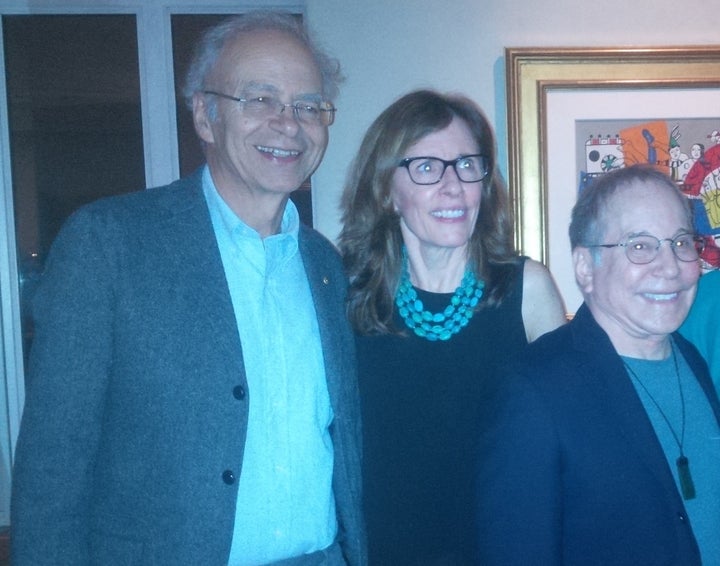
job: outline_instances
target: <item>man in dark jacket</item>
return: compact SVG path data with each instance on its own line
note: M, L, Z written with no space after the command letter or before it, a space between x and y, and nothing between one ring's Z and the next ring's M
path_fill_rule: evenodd
M490 387L479 482L479 563L485 565L540 565L687 566L717 563L719 553L720 507L720 406L705 363L694 347L676 332L689 310L695 296L702 239L695 236L689 204L668 176L649 167L635 166L604 176L581 194L573 210L570 232L575 276L585 301L570 324L545 335L529 346L528 354Z

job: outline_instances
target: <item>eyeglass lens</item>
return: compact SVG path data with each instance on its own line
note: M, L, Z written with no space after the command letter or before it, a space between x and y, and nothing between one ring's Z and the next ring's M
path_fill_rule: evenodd
M307 124L317 124L322 123L326 125L330 125L334 118L334 111L330 111L319 103L315 102L297 102L293 104L286 104L273 97L259 97L247 99L243 103L245 113L260 118L269 118L283 112L287 109L291 109L296 119Z
M467 155L448 161L433 157L423 157L404 159L399 165L406 167L412 181L421 185L437 184L444 175L447 167L452 166L460 180L467 183L477 182L483 179L487 174L487 167L485 158L481 155Z
M286 108L291 108L295 118L304 124L315 125L321 124L326 126L333 125L336 109L328 102L305 101L288 104L282 102L274 96L258 96L247 98L236 97L215 91L208 91L204 93L235 101L242 105L242 109L244 113L257 119L268 119L282 114Z
M683 234L673 239L665 239L661 240L653 236L640 236L632 238L626 242L625 247L626 255L631 262L638 264L642 264L649 263L655 259L663 242L668 241L674 254L679 260L688 262L697 260L702 252L704 247L704 242L702 238L691 234Z

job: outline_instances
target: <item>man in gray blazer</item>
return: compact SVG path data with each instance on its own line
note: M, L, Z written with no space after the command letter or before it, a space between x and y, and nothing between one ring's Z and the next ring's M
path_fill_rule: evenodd
M27 383L27 399L17 448L12 503L12 559L15 566L52 564L151 565L299 564L360 565L366 562L360 503L360 429L353 338L344 314L345 280L339 255L324 237L301 224L289 196L317 168L326 149L339 79L339 66L315 47L300 24L288 15L255 13L226 21L203 37L188 74L186 93L208 165L169 186L99 201L80 210L68 221L55 242L34 302L36 330Z

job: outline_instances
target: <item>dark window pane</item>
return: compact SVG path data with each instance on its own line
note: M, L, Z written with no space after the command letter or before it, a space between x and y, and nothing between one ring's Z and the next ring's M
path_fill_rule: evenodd
M179 163L181 176L186 176L204 163L204 159L200 142L195 132L191 112L186 106L182 91L188 66L193 54L193 49L203 32L228 17L227 15L194 15L176 14L171 17L173 56L173 65L175 81L176 107L176 115L178 135L178 145Z
M27 313L27 298L49 248L61 225L71 213L81 205L105 196L123 193L143 188L145 178L135 15L81 15L31 16L22 15L2 17L4 39L15 221L20 274L22 312ZM22 330L28 341L32 332L25 316Z

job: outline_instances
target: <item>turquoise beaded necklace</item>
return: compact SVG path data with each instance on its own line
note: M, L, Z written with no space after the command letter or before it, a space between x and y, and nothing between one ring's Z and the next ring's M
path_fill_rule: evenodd
M403 246L402 261L402 271L399 286L396 293L395 300L400 315L403 319L407 327L417 335L430 341L448 340L468 324L483 294L484 282L477 279L472 269L466 269L461 284L455 291L448 306L440 313L432 313L425 310L423 302L419 299L416 291L410 281L406 248Z

